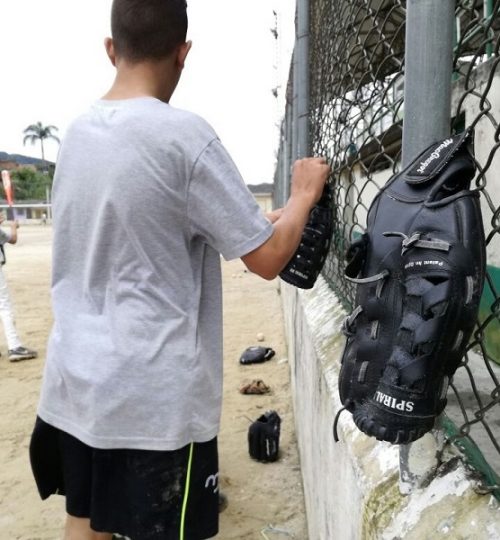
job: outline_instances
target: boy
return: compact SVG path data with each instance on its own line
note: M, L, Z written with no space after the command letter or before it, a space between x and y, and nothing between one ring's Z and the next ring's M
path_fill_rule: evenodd
M211 127L201 118L167 105L180 77L191 43L186 41L187 21L185 0L114 0L111 15L112 37L105 40L106 51L117 72L110 91L70 127L60 149L53 191L54 244L52 294L54 317L37 419L30 448L33 470L42 499L53 493L66 494L66 539L110 540L113 532L138 540L202 540L218 533L218 482L217 445L222 389L222 322L220 253L227 259L241 257L249 269L267 279L274 279L295 252L310 210L319 198L330 170L323 159L313 158L298 161L294 166L292 194L285 208L265 218Z
M28 348L23 346L17 332L15 325L13 312L6 281L2 268L6 261L4 247L4 243L17 244L19 223L15 220L10 223L10 233L0 229L0 318L2 322L7 343L9 361L14 362L25 360L33 359L37 357L37 352ZM5 221L5 214L1 211L0 216L0 225Z

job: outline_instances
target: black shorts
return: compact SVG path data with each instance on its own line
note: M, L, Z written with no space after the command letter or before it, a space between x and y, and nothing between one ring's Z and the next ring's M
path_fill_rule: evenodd
M106 450L89 447L77 439L37 418L30 445L31 465L40 495L44 500L52 494L66 495L66 512L72 516L90 519L92 529L98 532L116 533L134 540L203 540L215 536L218 531L218 467L217 438L205 443L194 443L175 451L159 451L120 449Z

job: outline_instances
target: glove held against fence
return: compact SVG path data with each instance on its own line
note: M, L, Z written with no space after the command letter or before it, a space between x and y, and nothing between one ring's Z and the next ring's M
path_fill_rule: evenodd
M331 186L326 184L321 199L312 210L308 221L304 229L299 246L290 261L280 274L281 279L290 284L303 289L309 289L313 287L319 274L323 268L330 246L333 228L332 193Z

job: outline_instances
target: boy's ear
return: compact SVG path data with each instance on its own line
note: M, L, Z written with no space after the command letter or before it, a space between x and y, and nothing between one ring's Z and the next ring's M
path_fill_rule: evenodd
M106 37L104 41L104 45L106 50L107 55L111 62L113 66L116 66L116 57L113 40L109 37Z
M179 68L183 69L185 64L186 58L192 46L192 41L187 41L178 47L177 51L176 62Z

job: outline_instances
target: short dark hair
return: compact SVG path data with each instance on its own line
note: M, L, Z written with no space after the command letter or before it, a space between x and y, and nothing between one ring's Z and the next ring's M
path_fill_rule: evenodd
M111 28L115 52L119 56L133 62L151 59L162 59L174 51L175 47L185 42L187 30L187 0L113 0L111 15Z

